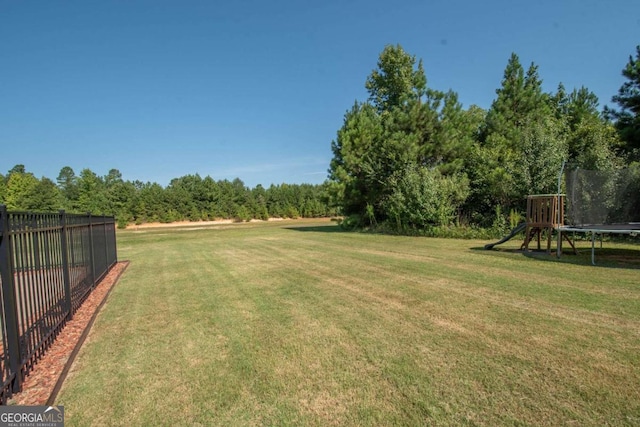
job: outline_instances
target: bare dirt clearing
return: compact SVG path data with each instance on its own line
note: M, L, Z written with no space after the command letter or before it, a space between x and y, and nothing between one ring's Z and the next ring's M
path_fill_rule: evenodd
M126 227L127 230L140 230L160 228L179 228L187 230L196 230L213 227L221 225L237 225L239 226L253 224L260 224L272 222L281 224L289 222L299 224L312 223L314 224L331 221L331 218L303 218L293 219L271 218L267 221L253 219L248 222L237 221L232 219L224 219L208 221L180 221L169 223L163 223L157 222L140 224L140 225L131 224Z

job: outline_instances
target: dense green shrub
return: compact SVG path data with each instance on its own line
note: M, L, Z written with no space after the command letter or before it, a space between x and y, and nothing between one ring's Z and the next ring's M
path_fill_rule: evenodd
M468 181L462 177L443 177L439 172L415 165L409 165L402 170L396 172L389 181L388 186L391 190L390 195L383 201L383 209L388 216L389 225L397 230L419 229L437 226L448 226L454 221L458 207L466 199L468 192Z

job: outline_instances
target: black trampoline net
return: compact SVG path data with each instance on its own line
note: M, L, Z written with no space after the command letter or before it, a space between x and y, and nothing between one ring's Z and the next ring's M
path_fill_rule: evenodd
M565 174L566 194L566 223L570 225L581 226L600 224L624 224L640 222L640 167L603 171L585 170L580 168L567 170Z

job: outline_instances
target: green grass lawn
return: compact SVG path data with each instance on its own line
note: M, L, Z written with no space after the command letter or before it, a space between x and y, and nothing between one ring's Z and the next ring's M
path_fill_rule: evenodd
M563 257L559 262L552 256L514 252L521 242L514 239L498 251L478 250L487 242L343 233L332 223L293 221L258 225L250 224L118 232L119 257L132 263L113 290L55 403L64 405L67 425L486 425L640 425L640 248L604 242L613 257L599 256L599 266L590 266L590 253Z

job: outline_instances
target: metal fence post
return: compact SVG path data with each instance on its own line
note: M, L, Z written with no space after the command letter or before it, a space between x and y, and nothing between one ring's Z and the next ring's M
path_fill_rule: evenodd
M115 265L118 261L117 250L117 236L116 231L117 225L115 219L115 215L113 221L112 234L112 239L113 237L112 243L112 248L114 256L114 260L113 261Z
M10 233L9 220L6 206L0 204L0 225L1 229L0 244L0 276L2 281L3 305L6 334L6 339L8 355L8 362L11 373L15 375L12 387L13 391L20 391L22 387L22 376L17 313L17 304L13 274L13 261Z
M40 251L39 235L38 231L41 227L39 226L37 217L34 214L32 227L34 228L33 241L33 251L35 267L36 271L40 271L41 268Z
M105 261L105 265L106 271L108 271L110 267L109 260L109 244L107 236L107 223L106 216L103 212L102 218L103 222L103 230L104 244L105 258L104 256Z
M66 217L66 213L63 209L59 211L60 216L61 232L61 244L63 268L63 274L65 298L68 311L67 318L70 321L73 317L72 300L70 280L70 268L68 258L68 247L67 236Z
M93 226L93 222L91 212L87 212L87 215L89 223L88 227L89 231L89 240L90 252L91 274L92 288L95 287L96 283L95 259L94 254Z

